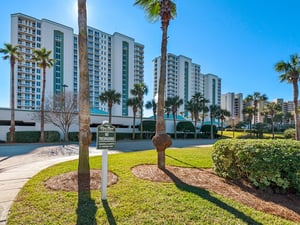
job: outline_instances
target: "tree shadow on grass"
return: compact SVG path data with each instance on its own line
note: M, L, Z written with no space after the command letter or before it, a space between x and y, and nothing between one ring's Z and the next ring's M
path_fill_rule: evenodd
M79 225L95 225L97 224L96 219L97 205L96 207L95 201L91 198L90 185L90 174L78 174L78 204L76 212L77 214L77 220L76 224Z
M237 218L238 218L248 224L255 225L262 225L262 223L256 221L242 212L214 197L207 191L195 186L187 184L180 179L173 173L167 169L163 169L163 172L170 177L178 189L197 195L202 198L214 204L220 208L227 211L232 214Z
M106 213L107 219L110 225L115 225L117 224L114 217L109 205L107 201L108 200L102 200L102 204L104 209Z
M172 156L166 154L166 158L167 157L181 163L187 165L187 166L191 166L191 167L195 168L196 166L183 161L176 158Z

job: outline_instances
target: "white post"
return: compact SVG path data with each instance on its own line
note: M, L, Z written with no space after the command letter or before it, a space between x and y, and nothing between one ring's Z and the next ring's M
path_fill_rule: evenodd
M106 200L107 183L108 173L108 150L102 150L102 173L101 190L101 198L102 200Z

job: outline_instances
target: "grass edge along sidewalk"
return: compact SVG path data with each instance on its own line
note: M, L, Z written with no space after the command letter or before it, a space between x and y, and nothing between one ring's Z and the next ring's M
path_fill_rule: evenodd
M101 194L99 190L78 194L77 192L51 191L44 187L44 181L54 176L77 169L77 160L59 164L42 171L27 183L20 192L11 210L7 224L75 224L79 217L84 218L82 223L90 224L92 220L99 224L249 224L249 220L254 224L295 224L295 223L261 212L252 209L242 204L202 189L189 187L179 187L172 183L159 183L138 179L131 172L131 167L142 164L156 164L156 152L151 150L138 152L115 154L109 156L109 170L118 175L118 183L108 188L107 201L101 201ZM200 148L168 149L166 153L167 165L171 165L184 167L207 168L212 166L210 146ZM101 157L91 157L91 169L101 169ZM85 201L77 206L80 195L84 196Z

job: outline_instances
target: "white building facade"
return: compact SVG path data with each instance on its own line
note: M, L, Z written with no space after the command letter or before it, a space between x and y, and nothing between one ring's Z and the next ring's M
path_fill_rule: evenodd
M171 53L167 54L166 71L166 75L165 98L170 97L179 96L181 100L182 98L184 103L178 110L178 112L184 112L184 114L187 118L189 112L185 108L186 103L190 100L195 93L201 93L205 98L209 100L208 106L213 104L217 105L221 105L221 80L218 76L211 74L202 74L200 65L192 62L192 59L182 55L177 56ZM153 58L153 97L157 94L160 74L160 65L161 57Z
M230 92L231 93L222 94L221 97L221 108L227 110L229 113L230 111L231 118L235 120L242 121L244 120L243 115L243 94L241 93L237 93L237 94Z
M42 76L42 70L38 68L36 63L31 60L35 49L45 48L52 51L50 57L55 60L53 67L47 68L46 75L46 82L45 95L49 97L66 91L71 92L78 97L79 85L78 44L78 35L74 33L73 28L45 19L40 20L24 14L18 13L11 15L11 45L19 45L19 50L24 54L24 61L16 63L15 69L16 73L15 86L15 108L25 110L36 110L40 109ZM133 38L117 33L111 35L92 27L88 27L87 33L88 37L88 70L90 86L90 107L107 111L107 105L100 104L99 95L106 90L114 90L122 94L121 104L113 107L113 115L120 116L122 115L127 116L132 114L126 105L126 101L130 96L130 89L132 89L134 83L140 83L144 81L144 45L135 42Z

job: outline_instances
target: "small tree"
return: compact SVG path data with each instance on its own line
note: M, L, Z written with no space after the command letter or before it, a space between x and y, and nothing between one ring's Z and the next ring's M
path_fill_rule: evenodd
M168 97L166 101L166 106L169 106L171 110L173 117L174 134L175 139L177 138L176 127L176 123L177 111L179 107L183 104L183 100L178 97L180 96L176 96L172 97Z
M152 109L154 120L156 120L156 113L157 105L154 99L150 101L147 101L145 105L146 109Z
M291 84L292 84L293 89L293 93L294 113L295 126L296 134L295 139L299 141L300 139L300 123L298 109L299 111L298 106L299 88L298 84L300 76L300 59L298 55L299 54L295 54L290 56L290 61L286 62L282 61L276 63L275 68L276 71L282 73L279 77L280 81L283 82L287 82Z
M135 137L135 128L136 114L138 110L139 102L138 98L131 98L127 100L127 106L131 106L133 111L133 129L132 138L134 141Z
M70 127L78 115L75 111L77 102L74 96L70 93L61 93L56 95L51 98L46 99L45 104L45 123L49 123L52 124L57 127L63 132L64 136L64 141L69 141L68 136ZM39 120L40 118L40 112L36 112L34 115L35 120ZM59 102L62 104L57 104L57 102Z
M276 114L282 110L282 106L280 104L273 102L269 103L267 103L264 107L264 109L263 114L267 116L267 117L271 119L272 133L272 137L274 140L274 121Z
M105 103L109 104L108 105L109 117L109 122L111 125L112 119L112 108L113 104L120 104L121 100L121 94L117 92L114 90L108 90L104 92L99 96L99 98L102 104Z
M0 53L2 53L4 54L3 58L4 60L8 59L10 60L11 84L10 102L11 112L11 116L10 133L10 141L11 143L15 142L15 98L14 93L15 95L15 90L14 86L15 81L14 76L15 78L15 65L16 61L20 61L24 59L23 58L21 52L18 51L18 46L14 46L6 43L4 49L0 49Z
M44 48L39 49L41 50L37 49L33 51L34 54L32 58L33 61L37 62L39 69L40 67L43 71L42 86L42 90L41 109L41 117L40 121L41 127L41 133L40 142L44 142L45 141L44 132L44 112L45 98L46 78L46 70L47 66L48 68L52 67L54 63L54 59L50 58L51 52L51 51Z
M138 107L140 111L140 137L142 140L143 136L143 122L142 124L143 116L143 109L144 103L143 99L144 95L147 95L148 91L148 87L143 83L135 83L133 89L130 90L131 94L137 98L139 102Z

